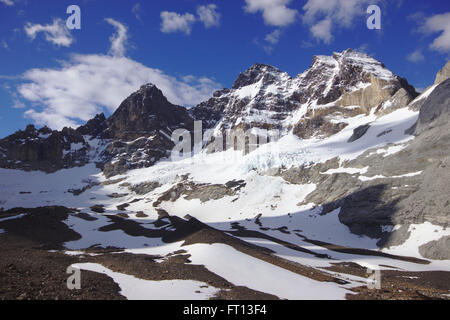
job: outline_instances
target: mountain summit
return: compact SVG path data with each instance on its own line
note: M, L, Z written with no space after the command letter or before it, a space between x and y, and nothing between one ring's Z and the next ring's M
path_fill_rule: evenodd
M292 130L299 133L302 138L317 135L336 133L343 125L332 125L324 118L311 122L315 109L323 109L322 114L332 118L341 115L345 117L357 114L367 114L373 111L377 113L386 113L406 106L418 95L413 87L404 79L395 75L380 62L365 54L348 49L340 53L334 53L330 56L315 56L311 66L305 71L294 78L274 67L262 64L255 64L238 76L231 90L225 90L215 93L211 99L189 110L195 119L204 121L208 127L217 127L221 131L234 128L273 128L288 132ZM311 125L319 124L318 128L311 128Z
M161 131L170 136L172 131L180 126L192 130L193 126L192 119L188 114L185 108L171 104L160 90L153 84L146 84L123 101L119 107L107 121L108 125L108 129L106 133L110 138L132 140L144 136L148 136L152 134L157 134Z

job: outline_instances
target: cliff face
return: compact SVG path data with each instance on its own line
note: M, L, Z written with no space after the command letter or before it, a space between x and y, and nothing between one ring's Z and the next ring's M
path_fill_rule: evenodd
M444 81L449 78L450 78L450 62L449 60L446 64L438 73L435 80L435 84L438 84Z
M154 134L158 135L160 130L170 137L172 130L183 127L191 131L193 127L193 120L184 107L174 105L170 103L159 89L154 85L148 84L143 86L136 92L122 102L122 103L114 113L107 121L108 128L104 134L111 139L124 139L129 141L144 136L148 136Z
M90 161L88 153L89 147L80 132L70 128L65 128L61 131L53 131L46 127L37 130L33 125L29 125L24 131L19 131L1 140L0 141L0 166L6 168L14 169L41 170L51 172L64 168L68 168L76 166L82 166Z

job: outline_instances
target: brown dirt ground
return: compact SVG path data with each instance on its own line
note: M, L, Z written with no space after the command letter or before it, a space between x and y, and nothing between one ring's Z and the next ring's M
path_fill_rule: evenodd
M0 235L0 299L65 299L69 300L84 299L124 299L117 284L106 275L82 270L82 290L67 290L66 283L68 276L66 269L70 264L88 262L99 263L111 270L150 280L188 279L204 282L211 286L221 289L214 299L249 300L278 299L273 295L234 285L200 265L193 265L189 260L189 255L183 250L165 257L157 257L124 253L119 248L87 248L84 252L100 254L95 256L85 254L78 256L69 256L59 251L48 250L64 250L64 242L76 240L82 236L72 230L63 222L69 214L88 221L96 218L64 207L43 207L45 208L25 209L19 208L0 213L1 218L27 213L25 217L0 222L0 228L7 231ZM345 282L329 273L283 259L273 254L271 250L251 244L208 226L193 218L186 220L170 216L164 216L154 224L156 229L151 230L143 227L138 223L124 217L108 216L112 223L101 228L100 231L121 230L130 235L162 238L164 242L185 241L184 245L199 243L223 243L231 246L241 252L318 281ZM405 272L398 270L382 271L382 290L371 290L364 286L353 289L354 294L348 294L346 299L418 299L445 299L450 289L450 272ZM324 270L366 277L366 269L354 263L337 263ZM263 233L255 233L247 234L245 230L238 229L233 235L240 236L262 237ZM304 251L305 249L271 237L271 240L295 250ZM325 243L318 244L340 252L353 249L338 247ZM375 252L363 252L370 255ZM170 224L171 230L165 229Z

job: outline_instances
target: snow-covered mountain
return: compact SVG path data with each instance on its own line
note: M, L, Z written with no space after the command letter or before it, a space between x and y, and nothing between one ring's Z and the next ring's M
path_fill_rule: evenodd
M331 117L339 115L343 116L368 113L375 107L377 112L384 112L388 109L393 110L404 107L418 95L413 87L408 84L406 80L395 75L380 62L364 54L349 49L341 53L335 53L331 56L315 56L312 65L304 72L293 78L286 73L268 65L256 64L238 76L231 90L226 89L216 92L212 98L190 110L194 118L205 122L208 127L216 127L216 129L227 129L239 127L244 129L253 128L274 128L283 130L285 133L295 127L304 127L310 123L306 119L314 118L314 110L319 109ZM318 134L320 130L313 130Z
M106 274L116 280L127 297L134 297L132 287L142 286L142 291L170 295L161 275L163 265L173 285L190 298L199 290L203 299L214 296L224 298L275 297L292 299L311 298L378 297L365 288L365 273L358 268L383 269L385 298L402 291L402 297L411 299L418 290L426 296L445 298L447 293L442 287L422 284L437 270L449 270L450 254L450 208L448 204L450 155L449 136L450 79L444 67L433 86L420 95L402 78L392 73L379 61L362 53L348 50L329 56L315 56L309 69L294 77L271 66L256 63L238 76L232 87L215 92L210 99L190 109L173 105L155 85L147 84L129 96L109 118L99 114L80 128L58 131L30 126L0 141L0 206L4 212L0 214L0 237L12 241L31 225L38 226L41 234L52 234L49 225L62 235L52 240L39 236L31 236L31 240L56 250L55 255L68 251L78 267ZM207 148L187 159L171 161L171 152L177 142L172 140L173 131L184 128L192 135L195 130L194 121L201 121L204 133L209 129L215 139L240 129L260 135L264 130L277 130L279 136L247 154L232 147L221 152L211 152L210 139L203 141ZM148 272L134 271L143 255L155 257ZM400 283L396 278L419 277L417 282ZM38 223L42 215L51 222ZM123 250L122 255L110 254ZM204 266L201 270L192 264Z

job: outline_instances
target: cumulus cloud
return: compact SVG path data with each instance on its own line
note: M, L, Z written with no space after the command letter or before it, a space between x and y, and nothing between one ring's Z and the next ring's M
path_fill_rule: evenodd
M219 12L217 10L217 6L214 4L208 4L210 5L200 6L197 9L197 11L198 19L203 23L206 28L208 28L221 25L220 24L220 20L221 16Z
M126 48L125 48L128 37L127 34L127 28L121 23L111 18L107 18L104 20L116 28L116 33L113 34L110 38L111 44L110 53L114 56L124 56L126 51Z
M213 4L205 5L197 7L197 17L190 13L178 14L180 13L164 11L160 13L161 21L161 31L164 33L170 33L181 32L187 35L191 33L193 25L197 22L201 22L207 28L215 27L220 26L221 15L218 11L217 5Z
M294 9L288 8L289 3L290 5L291 0L245 0L246 4L244 8L245 12L253 13L262 12L263 17L265 24L280 27L289 25L295 22L298 11Z
M182 15L175 12L162 11L160 15L162 21L161 24L161 30L163 33L167 33L182 32L188 35L191 33L193 24L195 23L196 19L194 15L190 13L186 13Z
M331 19L327 18L312 25L310 30L313 37L327 44L330 44L332 40L332 32L331 34L332 23Z
M122 55L125 51L124 43L127 38L126 28L122 29L123 25L114 20L106 20L116 27L117 31L111 39L110 55L97 54L89 55L74 54L69 61L62 62L60 67L48 69L32 69L25 72L22 77L25 82L18 86L18 93L22 100L26 100L33 106L23 114L39 125L47 125L52 128L59 129L65 126L75 127L90 119L98 113L106 111L113 112L123 100L142 85L149 82L155 84L171 102L179 105L192 106L209 98L214 91L222 87L210 78L190 76L177 78L166 74L161 70L149 67ZM16 107L23 106L17 100Z
M68 47L72 44L74 40L72 36L66 26L65 22L61 19L57 18L59 19L54 19L52 24L43 25L39 24L33 24L29 22L24 27L25 32L30 39L33 40L35 39L38 33L43 33L46 40L58 46L63 46Z
M408 55L407 56L407 60L411 62L416 63L423 61L425 59L421 49L418 49Z
M87 121L105 108L110 112L114 111L125 98L145 83L154 83L166 96L172 103L184 105L194 105L210 97L211 93L220 87L217 83L207 78L190 78L188 83L166 74L160 70L149 67L125 57L118 57L102 55L74 55L70 62L57 69L33 69L26 72L23 76L29 83L22 84L18 90L21 96L32 103L43 107L42 111L28 110L25 115L41 125L45 124L54 128L60 128L64 126L75 126L82 121Z
M314 38L327 44L331 43L333 39L333 31L339 28L351 28L356 18L361 17L366 15L366 10L369 5L377 4L381 0L308 0L306 4L303 7L304 13L302 17L303 22L310 26L311 33Z
M440 35L436 38L433 41L430 45L430 49L444 53L450 53L450 12L446 13L433 15L433 16L426 18L424 23L419 29L419 31L425 34L429 35L439 33Z

